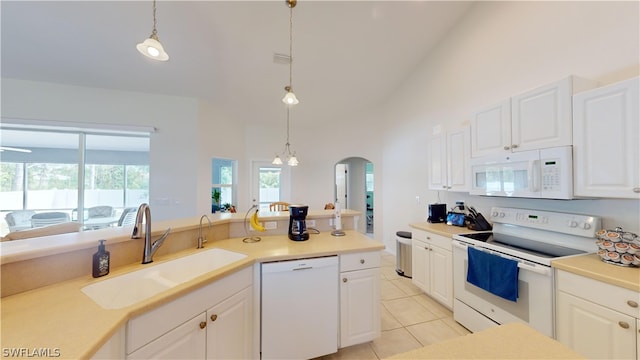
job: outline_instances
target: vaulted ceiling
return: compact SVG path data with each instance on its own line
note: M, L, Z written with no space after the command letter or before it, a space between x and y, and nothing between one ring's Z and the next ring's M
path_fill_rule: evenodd
M229 115L245 121L282 122L284 112L280 100L288 80L288 66L274 62L274 53L289 54L289 10L284 1L157 1L158 36L170 56L169 62L159 62L145 58L135 50L135 45L149 36L152 28L152 1L6 1L1 2L1 77L200 98L215 102ZM382 101L398 87L469 8L473 2L443 1L322 1L300 0L293 12L293 86L301 102L295 109L297 119L302 122L329 121L349 112L374 106Z

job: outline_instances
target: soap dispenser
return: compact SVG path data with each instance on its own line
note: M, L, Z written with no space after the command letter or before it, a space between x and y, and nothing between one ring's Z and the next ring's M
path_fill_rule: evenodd
M93 269L92 274L94 278L95 278L107 275L109 273L110 261L110 252L106 251L104 243L107 240L99 240L100 242L97 252L93 256Z

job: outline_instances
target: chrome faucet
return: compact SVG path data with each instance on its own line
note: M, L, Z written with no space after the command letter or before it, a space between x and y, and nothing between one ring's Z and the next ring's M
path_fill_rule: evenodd
M206 218L208 222L208 229L210 229L212 225L210 220L207 215L202 215L200 219L199 228L199 232L198 243L197 248L199 249L204 247L204 243L208 242L207 241L206 237L203 238L202 233L202 221L205 217Z
M163 244L171 229L169 227L164 234L154 242L152 242L151 235L151 220L150 207L148 204L144 203L139 206L131 238L136 239L142 238L141 237L143 222L143 218L146 219L145 224L146 226L144 231L145 239L143 254L142 264L145 264L153 262L153 256L158 249Z

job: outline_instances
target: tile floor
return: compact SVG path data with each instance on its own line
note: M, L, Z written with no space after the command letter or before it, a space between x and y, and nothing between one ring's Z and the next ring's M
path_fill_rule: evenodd
M441 341L469 334L469 331L454 321L451 311L426 295L412 283L410 279L399 276L395 273L396 263L395 256L388 253L383 253L381 271L381 337L371 342L340 349L337 353L319 358L323 360L348 359L382 359L400 353L408 351Z

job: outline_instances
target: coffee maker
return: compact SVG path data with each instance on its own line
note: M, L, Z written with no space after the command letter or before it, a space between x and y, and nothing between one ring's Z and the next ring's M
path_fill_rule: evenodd
M429 204L428 211L428 219L427 221L431 223L441 223L445 222L447 212L446 205L447 204L439 204L435 203L437 204Z
M309 239L309 233L306 227L306 218L308 211L308 206L304 205L289 205L290 218L288 231L288 235L289 239L296 241L304 241Z

